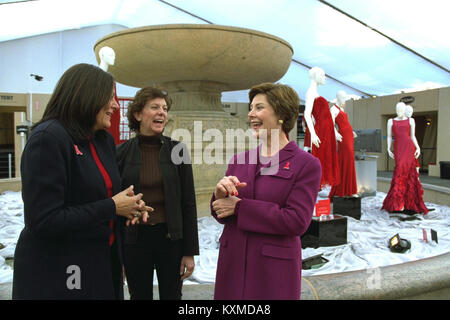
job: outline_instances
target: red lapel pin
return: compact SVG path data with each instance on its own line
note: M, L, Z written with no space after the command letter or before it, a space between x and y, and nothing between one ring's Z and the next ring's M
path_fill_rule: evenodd
M83 153L81 152L76 144L74 144L74 148L75 148L76 155L83 155Z
M290 163L291 162L286 162L285 167L284 165L283 169L289 170L290 168L289 169Z

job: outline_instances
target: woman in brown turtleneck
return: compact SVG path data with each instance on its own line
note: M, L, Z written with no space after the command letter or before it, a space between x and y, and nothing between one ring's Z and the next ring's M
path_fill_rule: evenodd
M117 147L117 156L122 185L134 185L134 193L142 193L145 202L154 208L147 221L134 225L123 225L124 241L124 266L131 299L153 299L153 270L156 269L158 279L160 299L180 300L182 281L191 275L194 269L194 255L199 255L196 205L192 169L185 145L181 144L182 158L189 160L175 165L171 157L172 148L179 142L162 135L167 119L167 114L172 103L170 97L160 89L147 87L137 92L134 100L128 107L129 128L137 133L135 137Z

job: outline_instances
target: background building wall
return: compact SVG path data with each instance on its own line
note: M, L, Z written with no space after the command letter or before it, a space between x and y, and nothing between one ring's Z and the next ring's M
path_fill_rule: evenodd
M45 34L37 36L8 41L0 42L0 92L23 93L52 93L58 80L67 69L75 64L86 63L98 65L93 48L96 41L107 34L125 29L122 25L109 24ZM118 95L125 96L134 96L137 89L119 84L117 86ZM43 81L36 81L29 74L36 74L44 77Z
M450 87L443 88L438 89L438 115L439 113L438 122L437 147L437 157L436 166L430 166L430 175L436 176L440 176L440 172L439 161L450 161Z

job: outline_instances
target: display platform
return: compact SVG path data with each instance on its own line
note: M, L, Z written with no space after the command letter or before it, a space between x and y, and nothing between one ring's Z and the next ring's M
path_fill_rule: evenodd
M301 237L302 248L306 248L308 247L315 248L322 247L335 246L342 245L347 243L347 218L341 215L337 215L331 216L322 216L325 217L322 221L322 217L313 217L309 227L305 233Z
M333 196L333 214L336 214L345 216L349 216L355 219L360 220L361 216L361 197L339 197L335 196L334 198Z

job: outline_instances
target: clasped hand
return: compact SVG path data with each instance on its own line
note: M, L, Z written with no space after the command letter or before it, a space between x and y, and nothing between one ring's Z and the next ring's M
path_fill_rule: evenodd
M218 183L214 192L216 200L212 203L213 209L216 213L218 218L222 218L227 217L234 214L236 203L242 200L238 198L238 190L239 190L247 186L247 183L238 181L240 180L235 176L224 176Z
M235 214L235 207L237 202L241 201L242 200L235 196L230 196L232 197L221 198L223 199L215 200L212 204L213 209L216 213L219 219L227 217Z
M124 217L128 219L126 223L127 227L131 224L133 225L140 222L140 218L144 223L148 220L149 213L154 211L153 207L146 206L145 202L142 199L143 194L141 193L134 195L134 187L132 184L131 186L119 193L112 197L113 201L115 202L116 208L116 214Z

